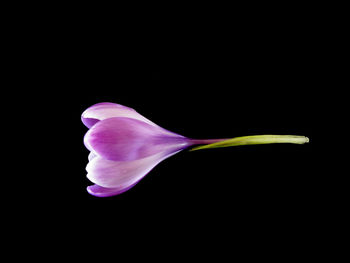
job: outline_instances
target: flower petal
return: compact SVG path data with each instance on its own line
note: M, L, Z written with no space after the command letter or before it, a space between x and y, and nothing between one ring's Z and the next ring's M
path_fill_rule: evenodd
M87 189L88 193L97 197L107 197L117 195L122 193L128 190L134 186L137 182L136 183L131 185L127 187L106 188L95 184L95 185L88 186Z
M83 123L89 128L90 128L99 121L110 118L115 117L126 117L140 120L147 123L151 125L157 126L156 124L142 116L133 109L119 104L105 102L103 103L99 103L92 106L85 110L82 114L81 118Z
M93 160L89 162L86 168L88 172L87 176L89 180L98 185L105 188L113 188L124 189L130 186L136 184L140 180L159 163L163 160L175 154L182 150L178 150L174 151L165 151L142 159L131 161L125 162L121 161L117 162L104 159L97 155Z
M95 153L91 152L90 153L88 156L88 160L90 161L97 156Z
M169 149L183 149L190 145L189 139L180 135L168 131L158 126L151 125L136 119L121 117L114 117L99 122L92 127L86 134L84 138L84 143L89 150L105 159L115 161L130 161L144 158Z

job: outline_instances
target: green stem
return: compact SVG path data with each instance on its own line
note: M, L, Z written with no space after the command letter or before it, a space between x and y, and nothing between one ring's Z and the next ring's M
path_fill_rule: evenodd
M284 143L303 144L309 142L309 138L304 136L288 135L253 135L250 136L237 137L209 144L195 147L190 150L191 151L199 150L204 149L216 148L236 146L247 145L269 144L278 143Z

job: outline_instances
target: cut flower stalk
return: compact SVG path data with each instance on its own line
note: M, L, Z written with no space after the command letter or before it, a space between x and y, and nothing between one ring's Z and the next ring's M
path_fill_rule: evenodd
M223 140L209 144L193 147L190 151L200 150L203 149L207 149L227 147L247 145L271 144L280 143L304 144L309 142L309 138L304 136L288 135L254 135L248 136L237 137L229 139ZM200 140L197 141L200 143Z

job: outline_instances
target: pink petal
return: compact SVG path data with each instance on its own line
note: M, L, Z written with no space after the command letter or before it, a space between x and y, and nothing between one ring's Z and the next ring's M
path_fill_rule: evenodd
M144 158L169 149L183 149L190 145L190 140L187 138L177 134L168 131L158 126L151 125L136 119L121 117L115 117L100 121L92 127L86 134L84 138L84 143L89 150L105 159L115 161L130 161Z
M99 121L110 118L115 117L126 117L136 119L147 123L151 125L157 126L156 124L142 116L133 109L119 104L105 102L103 103L99 103L94 105L90 107L84 111L81 117L83 123L89 128L91 127Z
M97 197L107 197L117 195L122 193L128 190L133 187L136 183L126 187L108 188L102 187L98 185L92 185L87 187L88 194L89 193Z
M131 161L117 161L117 162L104 159L99 156L97 156L89 162L86 168L88 172L87 176L89 180L98 185L105 188L113 188L124 189L130 186L136 184L140 180L159 163L163 160L175 154L181 150L175 151L165 151L142 159Z

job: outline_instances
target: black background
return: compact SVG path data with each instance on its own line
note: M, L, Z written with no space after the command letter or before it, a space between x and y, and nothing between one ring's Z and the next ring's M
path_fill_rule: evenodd
M323 201L319 194L322 176L315 172L313 123L316 109L314 102L317 96L313 89L322 85L322 58L317 36L319 25L305 14L283 18L286 12L272 16L259 16L252 20L247 17L224 17L219 20L194 20L190 23L162 25L161 21L156 21L151 25L126 21L122 24L108 17L97 20L90 16L88 20L72 17L65 24L62 18L45 25L42 18L33 24L20 24L20 41L14 41L14 68L21 70L22 74L13 78L10 87L17 93L16 87L25 83L28 87L15 96L35 118L23 118L21 125L27 128L30 139L27 149L31 158L28 162L32 176L25 178L29 185L25 197L18 195L10 200L21 206L20 213L30 227L34 221L36 229L46 229L51 234L64 236L75 241L103 236L112 236L127 242L135 242L141 232L142 242L159 231L158 241L171 237L179 237L188 242L193 238L206 240L211 235L216 240L225 237L233 240L224 246L238 246L245 250L253 246L256 250L266 245L281 250L301 252L307 249L309 240L318 235L317 210ZM168 130L193 138L228 138L238 136L261 134L288 134L309 136L311 143L304 145L282 144L238 147L190 152L186 150L162 162L134 187L121 195L107 198L97 198L88 194L85 189L90 183L86 176L88 150L84 148L83 137L87 129L80 121L81 112L98 102L113 102L134 108L142 115Z

